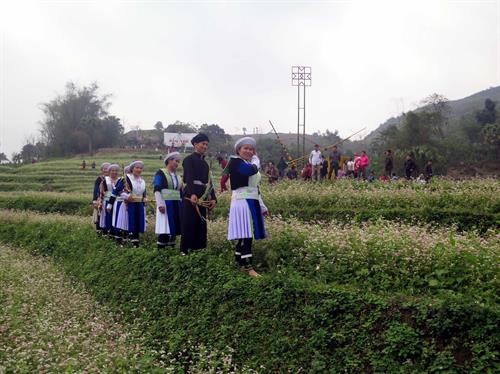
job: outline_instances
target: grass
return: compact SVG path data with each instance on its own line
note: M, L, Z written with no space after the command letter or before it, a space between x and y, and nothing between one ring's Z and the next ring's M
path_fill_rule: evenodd
M126 371L153 372L162 369L154 361L148 349L143 346L137 331L131 332L115 321L109 312L97 304L91 295L72 281L45 258L32 256L23 250L0 246L0 325L0 372L115 372Z
M141 333L140 350L151 353L153 361L124 358L123 368L156 363L166 370L201 372L257 371L262 372L493 372L498 369L499 341L500 184L494 178L459 181L436 179L428 185L404 182L370 183L348 180L324 183L282 182L270 187L264 180L261 191L273 217L266 222L268 239L255 243L254 251L257 267L265 275L259 279L250 279L233 268L233 245L226 240L230 194L222 194L209 226L209 249L184 257L176 251L157 251L152 224L142 239L141 249L120 249L111 241L94 235L90 222L90 196L97 170L79 170L80 157L12 168L0 169L0 207L18 211L0 210L0 240L37 255L51 257L59 268L83 284L92 296L120 318L121 327L131 326ZM111 159L126 163L139 157L146 162L145 177L149 190L153 174L163 164L155 154L138 155L115 154L98 156L97 163ZM19 309L12 309L11 318L19 314ZM44 327L36 325L34 333Z
M253 281L237 271L232 264L232 248L225 238L227 221L219 220L210 223L209 250L184 257L173 251L158 252L154 247L154 236L149 231L140 249L119 249L113 242L94 236L84 217L30 214L3 211L1 215L0 238L38 254L53 257L67 272L83 282L97 299L130 323L138 323L150 348L167 352L187 371L197 367L218 368L226 362L263 372L290 371L324 372L333 371L421 372L425 371L482 372L494 369L498 354L498 238L494 230L480 235L382 221L362 226L348 225L311 226L300 222L284 222L277 219L268 222L270 239L257 244L255 252L265 277Z
M352 221L361 222L381 219L440 224L446 226L456 226L461 230L486 230L500 226L500 185L494 180L476 180L477 184L437 180L427 187L403 182L387 184L368 184L356 181L343 181L321 184L301 182L282 182L274 186L264 185L261 189L265 202L272 214L287 220L295 218L304 222L318 221L327 222L334 220L348 223ZM32 182L29 175L24 175L25 182L18 185L23 191L0 192L0 208L9 209L30 210L40 212L58 212L68 214L91 215L91 189L94 179L80 180L72 180L65 175L60 177L57 182L45 184ZM213 217L227 217L230 203L230 193L218 194L218 205ZM154 214L150 183L146 182L151 201L149 212ZM3 182L0 186L12 186L17 182ZM34 184L39 192L24 190L31 188L35 189ZM66 192L49 192L53 189L63 190ZM81 192L83 186L87 191Z

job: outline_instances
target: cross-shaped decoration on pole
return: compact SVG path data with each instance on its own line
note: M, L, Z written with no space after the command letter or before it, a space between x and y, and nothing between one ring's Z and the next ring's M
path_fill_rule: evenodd
M311 67L305 66L292 66L292 85L295 86L311 86Z

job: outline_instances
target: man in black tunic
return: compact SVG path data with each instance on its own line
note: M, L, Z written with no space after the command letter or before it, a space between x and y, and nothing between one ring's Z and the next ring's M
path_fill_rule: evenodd
M331 180L332 174L333 172L335 179L338 177L338 171L340 167L341 156L341 152L338 150L337 145L333 145L329 156L330 158L330 167L328 173L328 179Z
M413 159L411 154L408 154L404 163L404 167L406 176L406 179L409 180L413 178L413 176L412 176L414 172L417 168L417 166Z
M183 165L184 199L181 210L181 253L186 254L191 250L197 250L206 248L207 244L207 225L206 218L208 209L213 209L216 203L215 192L210 179L209 167L207 163L204 159L208 146L209 138L204 134L200 133L194 137L191 141L194 147L194 152L190 155L184 158L182 165ZM209 202L208 208L199 204L202 200Z

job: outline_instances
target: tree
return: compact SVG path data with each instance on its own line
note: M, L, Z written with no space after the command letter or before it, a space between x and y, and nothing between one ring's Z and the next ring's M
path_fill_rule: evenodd
M445 141L444 130L448 123L448 118L450 111L448 100L444 96L437 94L433 94L421 101L422 108L415 111L411 111L405 114L399 126L395 125L390 126L383 130L379 135L370 145L370 149L375 155L372 157L373 165L383 163L383 151L390 149L393 151L396 170L402 166L405 155L409 153L413 154L417 163L422 166L429 159L441 161L444 152L443 145Z
M476 121L463 119L460 125L460 131L464 134L466 138L471 144L480 143L482 139L481 136L482 125Z
M24 145L21 151L21 158L23 163L31 163L33 159L38 159L38 150L36 146L32 144L29 143Z
M157 140L160 146L163 144L164 138L164 129L163 125L161 121L158 121L154 126L155 129L157 134Z
M444 137L444 132L443 130L447 123L448 117L451 111L449 104L449 100L445 96L435 93L423 99L421 103L424 107L423 113L427 114L425 119L434 135L439 136L442 140Z
M54 155L64 155L80 153L87 151L92 154L95 148L111 146L118 141L117 137L123 133L123 128L116 117L108 115L108 108L110 107L109 94L99 95L97 82L81 88L70 82L66 84L66 90L64 94L58 96L50 102L42 104L42 109L46 118L41 122L41 133L49 154Z
M100 148L105 147L113 147L122 144L122 136L124 132L124 128L121 123L119 118L113 115L109 115L99 121L99 130L96 134L96 147Z
M205 133L209 137L210 141L210 148L218 152L223 151L230 152L232 148L232 137L224 132L226 131L216 124L202 124L199 129L199 132Z
M3 153L0 153L0 163L4 161L10 162L9 161L9 160L5 154L6 153L1 152Z
M430 112L435 112L442 113L444 116L450 112L449 101L444 95L434 93L421 100L421 106L423 106L425 111Z
M326 145L334 144L339 142L342 140L338 134L338 130L334 130L333 132L328 129L322 134L320 134L320 143Z
M430 143L432 134L432 129L428 114L426 112L420 113L413 112L409 111L405 118L404 125L402 130L403 136L403 144L407 147L412 147Z
M76 138L74 142L77 142L79 137L83 134L87 139L88 148L88 152L91 156L93 153L94 139L97 133L98 128L99 124L99 118L90 116L86 116L81 119L75 131L72 135Z
M182 122L177 120L174 124L171 124L166 127L165 132L172 133L193 133L198 132L196 128L193 124L187 123Z
M382 154L385 150L390 149L392 150L398 148L400 145L400 141L401 135L400 131L396 125L390 125L379 133L377 137L374 139L370 145L371 151L377 154Z
M500 125L499 123L496 123L492 124L486 124L482 130L483 140L484 143L492 146L498 148L500 147Z
M158 121L154 126L155 129L160 132L160 131L163 132L164 130L164 129L163 125L161 121Z
M487 125L488 124L493 124L497 121L496 103L491 100L489 98L485 100L484 108L480 111L476 112L476 121L483 126Z
M225 134L225 130L216 124L212 124L210 125L206 124L202 124L199 129L199 131L208 135L219 136L224 136L222 137L229 136Z
M20 164L22 160L22 158L21 153L18 153L16 152L12 154L12 162L15 164Z
M266 162L273 161L276 165L282 155L282 148L275 139L267 138L262 138L257 140L257 145L258 155L260 159L262 167Z

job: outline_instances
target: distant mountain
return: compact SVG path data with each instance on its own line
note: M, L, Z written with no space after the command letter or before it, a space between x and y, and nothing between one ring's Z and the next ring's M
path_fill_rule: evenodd
M464 117L474 116L476 112L484 108L484 102L488 98L496 102L500 102L500 86L494 87L479 92L467 97L457 100L451 100L448 102L451 110L449 116L449 120L455 120ZM403 115L396 117L391 117L385 122L379 125L379 127L366 136L363 142L368 143L372 141L384 130L390 126L394 125L398 126L402 121ZM420 111L424 109L424 107L416 108L415 111Z

